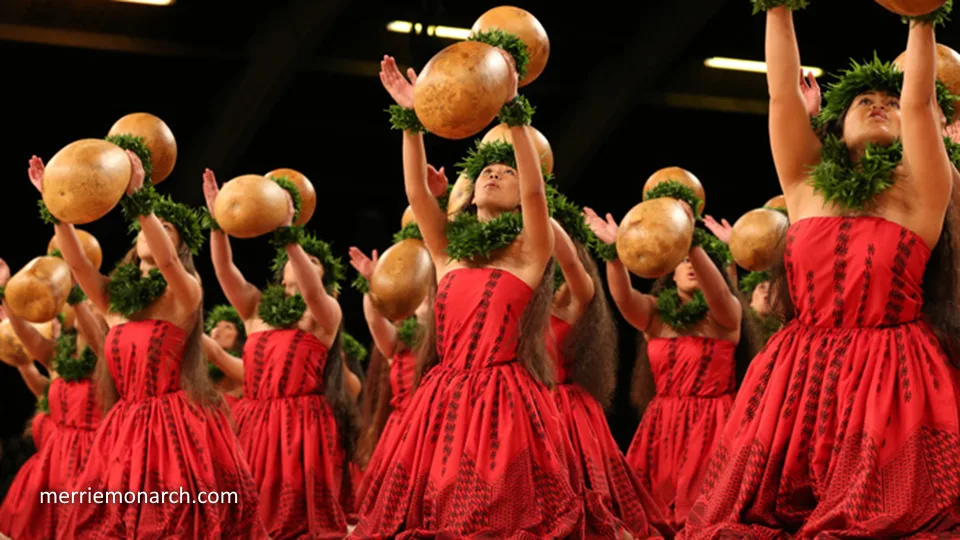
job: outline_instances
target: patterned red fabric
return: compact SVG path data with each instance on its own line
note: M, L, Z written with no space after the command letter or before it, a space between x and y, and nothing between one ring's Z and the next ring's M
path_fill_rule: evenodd
M874 217L806 219L793 223L787 233L786 270L798 318L774 336L750 366L722 438L706 474L702 495L689 514L685 538L774 538L788 533L800 538L827 537L885 538L946 531L960 523L960 413L957 375L927 324L921 320L922 279L930 251L919 237L895 223Z
M660 502L662 512L669 526L678 531L684 526L687 514L698 496L707 465L733 405L735 386L735 343L724 340L685 336L683 337L649 339L647 352L657 392L647 408L626 456L632 469L643 484Z
M573 447L575 459L572 464L578 466L584 482L585 537L620 539L622 531L626 530L635 538L648 538L661 537L661 533L650 523L665 523L657 503L634 475L611 433L602 406L595 398L578 385L568 382L566 369L571 363L559 352L573 326L560 318L551 316L552 336L547 340L548 348L557 366L559 384L553 392L557 406ZM673 532L667 528L665 532L669 535Z
M240 403L241 398L225 393L220 394L223 398L228 408L231 412L235 411L236 407Z
M441 363L429 371L412 397L400 422L402 427L382 436L365 474L361 518L352 538L455 538L465 537L506 538L566 538L582 526L581 486L568 463L572 452L550 393L515 359L519 320L532 294L530 287L509 272L488 268L452 270L442 278L436 300L437 347Z
M249 336L244 348L244 396L234 410L238 428L238 435L260 495L260 511L269 536L274 539L289 538L343 538L346 534L346 518L339 501L343 477L344 455L333 411L324 398L324 373L328 349L316 336L298 329L260 331Z
M61 532L71 538L102 539L179 537L184 538L265 538L258 513L256 491L241 451L223 411L201 407L192 401L180 387L181 358L187 336L183 330L168 321L146 320L113 326L106 336L104 354L119 395L119 400L104 417L97 432L87 461L74 488L79 491L131 492L137 497L139 492L189 492L193 500L179 503L150 504L149 499L132 503L94 504L88 500L69 505ZM236 492L236 500L217 504L199 504L196 497L201 492ZM56 401L51 397L51 412Z
M394 411L399 411L401 415L409 403L413 390L413 384L417 357L416 353L405 347L401 351L394 355L390 368L390 373L391 396L390 404Z
M22 465L0 509L0 532L14 539L44 539L57 537L57 525L66 507L55 504L40 504L40 493L46 491L58 492L71 490L92 446L96 429L101 419L101 410L96 401L96 387L90 379L68 382L58 378L51 382L48 393L49 414L39 413L34 420L33 429L38 451Z

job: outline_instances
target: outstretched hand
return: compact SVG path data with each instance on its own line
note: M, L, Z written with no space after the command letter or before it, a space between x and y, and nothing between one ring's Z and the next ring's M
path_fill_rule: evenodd
M28 175L31 182L38 191L42 192L44 172L45 172L45 167L42 159L34 155L29 161Z
M592 230L599 240L607 244L612 244L616 242L617 234L619 226L610 213L606 213L606 219L602 218L592 209L588 207L584 207L583 212L588 227Z
M800 86L805 102L807 111L810 117L816 116L820 113L821 107L821 90L812 72L804 74L801 70Z
M215 203L219 192L219 188L213 171L209 169L205 169L203 176L203 191L208 210L211 216L215 219L214 212Z
M445 194L449 183L443 166L438 170L431 165L428 164L427 169L427 176L428 188L434 197L439 197Z
M719 239L728 245L732 234L732 227L726 219L722 219L721 222L717 222L711 215L704 215L704 225L709 230Z
M385 55L381 63L380 79L384 87L398 105L411 110L414 106L413 94L414 86L417 81L417 72L412 68L407 69L407 79L402 75L393 57Z
M349 250L350 262L351 266L362 276L370 282L378 257L377 249L372 251L372 259L369 257L356 247L351 247Z

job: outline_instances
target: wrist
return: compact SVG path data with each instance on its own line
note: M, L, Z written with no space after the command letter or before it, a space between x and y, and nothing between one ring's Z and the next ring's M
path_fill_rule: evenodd
M498 114L499 121L511 127L530 125L535 109L526 98L519 94L503 105Z
M284 248L290 245L299 245L304 233L304 228L297 226L287 226L278 228L274 233L270 243L279 248Z

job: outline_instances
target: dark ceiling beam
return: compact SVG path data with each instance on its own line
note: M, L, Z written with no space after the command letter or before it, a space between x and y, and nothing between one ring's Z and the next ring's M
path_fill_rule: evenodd
M14 42L124 53L172 57L196 57L218 59L236 57L236 53L228 50L137 37L15 24L0 24L0 41Z
M583 86L583 99L567 123L570 127L565 137L561 138L555 147L559 172L557 183L568 183L576 181L592 158L643 93L651 89L659 77L690 44L695 37L726 2L722 0L698 0L697 2L675 1L645 3L650 9L641 20L647 21L636 29L634 39L622 49L623 55L610 55L596 63ZM638 126L638 130L648 129L652 126Z
M309 66L315 50L341 11L349 4L349 0L292 0L288 5L276 8L269 14L248 43L247 55L248 61L243 73L234 81L230 81L223 92L223 105L198 139L201 143L189 149L178 167L185 176L198 178L205 166L221 172L224 179L241 172L234 169L259 129L298 72Z

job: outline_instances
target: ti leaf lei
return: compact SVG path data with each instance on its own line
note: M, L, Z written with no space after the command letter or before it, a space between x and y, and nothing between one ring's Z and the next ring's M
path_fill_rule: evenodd
M660 319L675 330L681 331L699 322L705 318L709 310L703 293L699 289L695 292L693 297L688 303L683 303L676 288L672 287L660 292L657 297L657 309Z
M348 333L344 331L341 332L342 347L343 353L349 358L354 359L358 362L363 363L366 359L368 355L368 351L358 340Z
M89 346L85 347L77 356L77 334L75 330L62 332L57 341L56 355L53 360L53 368L61 378L68 382L76 381L89 378L97 364L97 359Z
M290 328L301 320L307 308L304 298L299 294L287 296L284 287L278 284L273 284L268 286L262 295L258 310L259 317L268 325L275 328Z
M145 309L164 293L167 287L167 282L158 269L151 269L147 276L143 276L139 267L131 262L117 267L112 275L107 287L110 300L110 311L129 317Z
M43 394L38 399L36 405L36 411L40 413L49 413L49 399L48 401L49 384L45 389Z
M446 249L448 256L457 261L468 260L489 259L492 253L513 243L522 231L522 216L518 211L504 213L486 222L480 222L476 215L468 212L460 212L454 220L448 224L446 233L448 241L448 245Z
M404 320L397 328L397 338L405 345L407 349L412 349L415 347L419 330L419 323L417 317L414 315Z
M898 140L888 147L880 146L868 143L864 157L854 164L851 160L848 149L841 139L833 135L827 135L824 140L821 155L821 161L812 169L809 181L815 192L820 193L826 203L831 203L846 211L863 211L869 209L878 195L891 187L895 181L893 174L902 161L903 153L902 142ZM960 167L960 146L947 136L944 141L949 158L954 165Z

